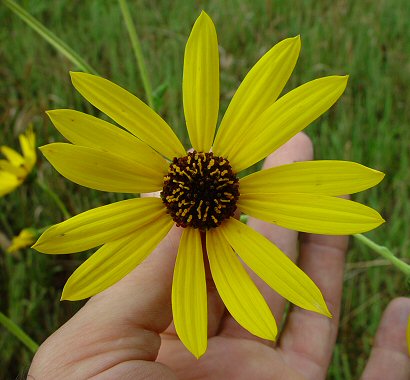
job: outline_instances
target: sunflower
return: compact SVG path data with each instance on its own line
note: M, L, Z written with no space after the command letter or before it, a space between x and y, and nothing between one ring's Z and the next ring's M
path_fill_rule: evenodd
M31 127L23 134L19 134L19 140L20 144L23 155L22 155L13 149L7 146L1 146L0 151L7 159L0 159L0 197L5 195L13 191L24 182L25 179L32 170L36 162L36 158L35 135Z
M357 192L376 185L384 174L352 162L334 161L300 162L264 170L239 179L237 174L267 156L331 107L345 90L347 76L330 76L311 81L293 90L277 100L295 65L300 51L300 37L290 38L277 44L262 57L247 75L234 96L215 135L219 104L219 62L217 36L212 20L203 11L194 25L185 49L183 80L183 101L186 123L193 150L188 153L171 129L161 117L132 94L106 79L85 73L71 73L73 85L88 101L124 128L120 128L98 118L72 110L55 110L47 112L54 125L70 143L54 143L41 147L42 152L59 173L75 183L101 191L131 193L161 191L161 197L133 198L89 210L48 229L34 246L39 252L66 254L101 247L73 273L64 287L62 299L77 300L95 295L120 280L145 259L176 224L183 229L173 276L172 297L173 318L178 335L189 351L199 358L207 349L207 295L204 265L204 246L216 287L228 310L240 325L258 337L274 340L277 333L275 320L263 297L244 268L242 261L279 294L302 308L330 316L321 292L311 279L274 245L259 233L234 218L236 210L275 224L300 231L323 234L351 234L373 229L384 221L372 208L336 196Z

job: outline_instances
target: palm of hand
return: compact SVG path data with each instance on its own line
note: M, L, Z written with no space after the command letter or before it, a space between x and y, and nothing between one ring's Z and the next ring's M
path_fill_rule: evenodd
M118 283L90 300L76 315L43 343L33 361L28 378L37 380L58 379L156 379L277 379L290 380L309 379L316 380L325 379L336 338L342 289L344 258L347 245L347 237L318 236L304 235L298 250L297 233L251 219L248 223L276 244L295 261L299 253L298 264L315 282L322 291L327 304L333 315L332 319L297 308L291 310L276 345L255 337L240 327L226 311L208 274L208 349L205 355L197 361L179 340L172 325L171 292L173 269L181 232L174 229L146 261ZM394 301L386 311L376 338L375 346L362 379L367 380L392 378L399 380L409 379L410 367L405 340L405 331L410 310L410 300L402 298ZM274 166L294 161L309 160L313 158L311 144L304 134L299 134L268 158L265 165ZM276 317L279 327L285 306L285 301L254 275L250 273Z
M210 338L207 354L199 361L187 356L186 350L180 342L172 342L167 348L165 343L164 352L169 350L168 354L161 357L163 361L173 368L179 379L270 379L274 380L285 379L305 379L301 375L291 364L286 361L287 359L280 349L275 349L253 339L216 336ZM323 368L324 373L327 369Z
M172 279L172 267L180 234L173 231L150 258L115 286L94 297L68 322L47 340L38 353L34 362L38 366L29 373L37 379L36 372L42 373L42 378L61 378L135 379L148 377L154 379L166 378L195 379L302 379L301 373L312 371L312 378L324 378L331 353L336 331L334 323L328 318L296 308L290 315L280 345L273 347L273 343L256 338L240 327L226 311L212 284L209 288L208 300L209 310L209 339L207 353L198 361L179 341L171 321L170 291ZM322 329L321 349L317 352L315 346L304 340L304 336L314 336L315 332L310 330L309 323ZM267 299L277 315L282 315L285 301L272 292ZM299 338L295 340L291 337L296 334Z

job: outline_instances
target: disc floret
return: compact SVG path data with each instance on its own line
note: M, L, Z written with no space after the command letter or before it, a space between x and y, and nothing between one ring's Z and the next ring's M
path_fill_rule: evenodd
M164 185L161 194L162 201L166 205L168 212L174 220L177 226L197 228L203 230L217 227L224 220L234 215L236 208L236 203L239 197L239 181L226 158L215 156L212 152L208 153L193 151L182 157L175 157L170 164L168 173L164 178Z

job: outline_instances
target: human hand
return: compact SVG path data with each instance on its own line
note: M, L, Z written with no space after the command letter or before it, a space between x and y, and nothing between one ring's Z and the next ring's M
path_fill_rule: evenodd
M302 234L298 251L298 233L250 218L249 224L270 239L294 260L298 259L299 265L315 282L321 290L332 315L333 319L295 307L290 312L276 344L255 337L238 325L226 311L218 295L210 275L207 275L208 289L208 348L206 354L198 360L180 343L172 324L171 293L173 269L181 232L179 228L174 228L155 251L145 261L126 277L110 288L94 297L70 320L44 342L35 356L29 372L29 378L37 380L50 379L208 379L324 379L331 359L337 333L342 289L344 260L348 242L346 237ZM387 379L404 380L410 377L410 366L405 339L405 331L410 308L410 299L401 298L393 301L384 314L363 379ZM306 135L299 134L267 159L265 166L275 166L295 161L309 160L313 158L312 146ZM267 301L280 325L286 302L254 274L250 273Z

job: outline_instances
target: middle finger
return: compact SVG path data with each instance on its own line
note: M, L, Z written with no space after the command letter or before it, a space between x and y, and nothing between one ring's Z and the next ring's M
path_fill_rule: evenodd
M299 133L267 158L263 166L263 169L287 164L298 161L305 161L313 159L313 148L310 139L303 133ZM263 235L279 248L294 261L298 258L298 233L254 218L249 218L248 225ZM261 292L272 311L279 326L280 326L286 303L285 299L277 293L270 287L251 270L247 268L249 274ZM227 313L221 325L221 335L233 336L238 337L256 340L260 341L261 339L253 335L244 329ZM273 344L268 341L263 341L268 344Z

